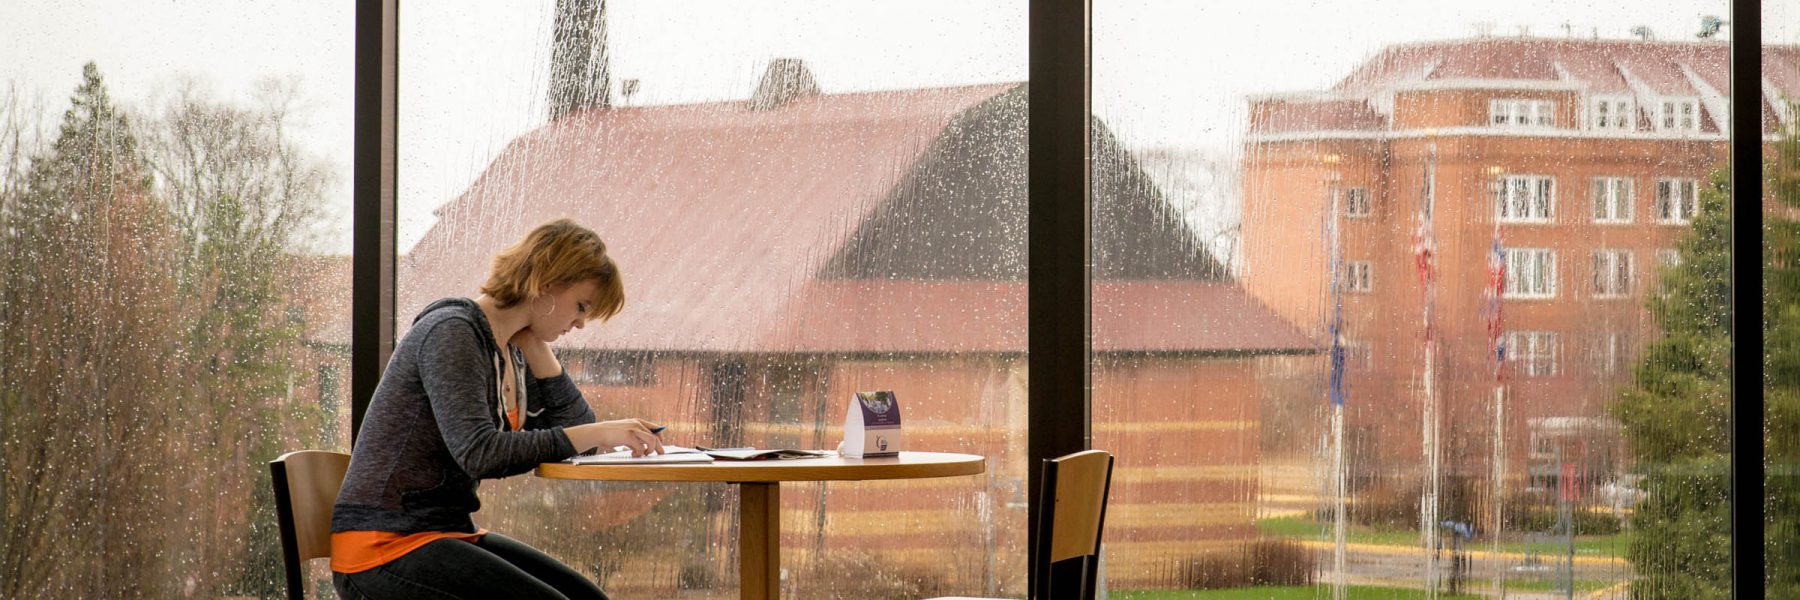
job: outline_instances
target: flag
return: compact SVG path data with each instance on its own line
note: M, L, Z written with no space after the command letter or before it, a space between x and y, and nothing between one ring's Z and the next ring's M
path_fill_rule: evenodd
M1425 342L1432 341L1432 306L1431 295L1435 277L1435 240L1431 216L1429 210L1429 186L1417 216L1417 221L1412 240L1412 250L1415 260L1415 265L1421 282L1423 317Z
M1495 378L1499 380L1506 355L1502 306L1507 269L1504 251L1496 229L1487 263L1488 279L1483 295L1484 302L1481 313L1486 325L1490 349L1493 353Z

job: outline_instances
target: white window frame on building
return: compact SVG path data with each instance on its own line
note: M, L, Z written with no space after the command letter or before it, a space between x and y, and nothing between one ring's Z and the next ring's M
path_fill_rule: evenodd
M1593 273L1593 295L1597 298L1622 298L1631 294L1633 275L1633 255L1630 250L1610 249L1594 250L1592 263Z
M1656 194L1652 210L1654 218L1660 223L1684 225L1689 224L1697 213L1698 204L1697 197L1698 188L1696 180L1691 178L1657 178L1656 183Z
M1372 208L1366 188L1358 187L1351 187L1344 190L1344 213L1347 217L1358 218L1369 217L1372 213Z
M1345 291L1360 293L1367 293L1372 291L1372 264L1367 261L1346 261L1343 283Z
M1501 223L1551 223L1555 217L1555 178L1547 175L1506 175L1499 178L1495 191L1495 215Z
M1560 371L1559 359L1560 341L1559 336L1556 332L1542 331L1508 331L1505 336L1506 359L1513 373L1528 377L1545 377L1558 375Z
M1669 97L1660 99L1657 104L1658 108L1656 122L1658 131L1675 131L1690 132L1699 130L1700 116L1700 107L1698 99L1690 97Z
M1659 266L1666 268L1679 266L1682 262L1681 254L1678 249L1670 248L1664 248L1655 250L1655 257Z
M1509 98L1490 98L1490 125L1502 127L1555 127L1555 102L1550 100Z
M1634 216L1634 180L1628 177L1610 176L1602 176L1591 179L1590 192L1593 204L1593 219L1595 223L1624 224L1632 223Z
M1606 96L1596 96L1591 99L1589 107L1590 129L1621 131L1636 131L1636 113L1634 103L1630 96Z
M1517 299L1547 299L1556 297L1557 287L1557 270L1555 250L1543 248L1505 248L1506 278L1504 284L1504 298Z
M1615 331L1605 331L1595 334L1590 354L1596 375L1606 376L1615 374L1623 369L1625 357L1622 334Z

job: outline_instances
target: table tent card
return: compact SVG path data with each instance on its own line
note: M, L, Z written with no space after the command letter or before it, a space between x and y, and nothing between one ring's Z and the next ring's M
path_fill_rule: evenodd
M844 456L858 458L895 456L903 449L901 421L901 412L897 399L892 391L855 392L855 399L847 411L844 440L841 451Z

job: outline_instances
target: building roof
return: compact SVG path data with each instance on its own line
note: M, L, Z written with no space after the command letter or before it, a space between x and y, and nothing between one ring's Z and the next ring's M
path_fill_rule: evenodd
M1614 94L1638 96L1640 110L1656 97L1697 97L1707 122L1702 130L1718 133L1724 99L1729 89L1729 43L1724 41L1660 41L1538 38L1522 37L1461 39L1390 46L1368 60L1329 89L1306 98L1258 98L1262 102L1280 105L1270 111L1269 121L1253 121L1258 133L1282 133L1298 131L1379 129L1363 118L1350 117L1357 111L1336 106L1345 102L1361 103L1372 112L1379 112L1395 91L1425 88L1466 88L1565 89L1589 95ZM1785 98L1786 102L1800 101L1800 45L1763 46L1766 90ZM1782 109L1765 104L1764 114L1784 114ZM1307 114L1325 108L1325 115ZM1765 103L1783 102L1770 97Z
M538 223L566 215L600 232L620 266L628 297L626 309L605 326L571 332L567 346L599 349L695 352L1023 352L1025 348L1025 281L995 268L994 277L913 276L919 267L868 258L868 252L908 252L910 243L987 236L943 232L958 215L895 220L902 214L944 215L943 203L918 198L941 182L920 172L958 173L956 168L921 166L966 156L986 131L959 121L1012 90L1022 102L1019 83L862 93L804 95L767 109L740 102L582 110L514 140L463 195L438 210L439 220L399 264L401 329L419 307L438 297L472 295L484 278L491 255ZM1101 350L1186 352L1301 351L1314 346L1297 330L1215 274L1222 272L1202 249L1189 247L1198 256L1158 270L1164 279L1104 283L1094 291L1096 344ZM956 258L969 264L1018 258L979 254ZM1023 175L977 174L978 182L1023 180ZM953 196L977 203L1002 196L959 192ZM880 232L906 234L907 240L869 243ZM971 246L978 252L997 252L991 244Z
M1302 99L1290 100L1271 100L1263 103L1255 119L1258 133L1280 133L1314 131L1385 130L1388 125L1387 118L1373 109L1366 100L1334 99L1319 100Z

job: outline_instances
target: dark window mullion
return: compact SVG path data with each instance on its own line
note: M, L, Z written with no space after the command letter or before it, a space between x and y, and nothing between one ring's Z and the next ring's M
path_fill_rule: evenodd
M398 0L359 0L356 7L353 187L353 267L351 363L351 425L352 443L394 344L395 266L395 177L397 97L397 22Z
M1732 577L1735 598L1757 600L1765 597L1764 505L1765 497L1763 363L1763 208L1763 134L1761 86L1762 77L1761 0L1732 0L1732 16L1730 97L1731 181L1731 282L1731 465Z
M1090 70L1091 8L1089 0L1031 0L1029 20L1028 203L1028 449L1027 471L1030 531L1027 549L1035 549L1039 542L1035 524L1042 509L1040 472L1042 460L1090 448L1090 246ZM1033 559L1029 581L1037 582L1039 562Z

